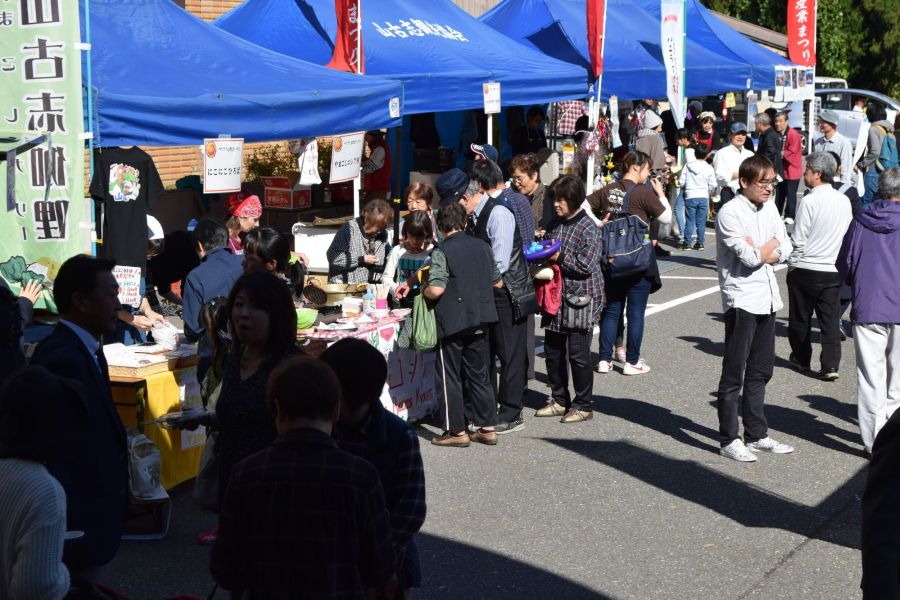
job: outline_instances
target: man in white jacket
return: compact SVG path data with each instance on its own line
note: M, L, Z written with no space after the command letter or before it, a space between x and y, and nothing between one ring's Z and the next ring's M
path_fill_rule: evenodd
M811 334L811 317L815 310L821 333L822 352L820 358L821 366L820 377L825 381L837 380L841 351L839 321L840 292L842 279L835 265L842 241L852 219L852 211L849 199L831 186L838 164L829 152L814 152L807 157L804 184L813 191L801 199L792 236L794 247L788 261L790 268L787 278L789 294L789 328L788 335L791 348L790 362L802 371L809 370L812 355Z
M793 447L774 440L768 435L768 425L764 412L765 386L773 375L776 312L783 307L773 266L788 259L792 247L774 202L775 171L771 161L763 156L755 155L740 163L738 177L741 191L733 200L721 208L716 220L717 266L722 297L725 326L725 344L722 370L717 393L717 402L721 455L742 462L756 461L755 451L782 454L793 452ZM744 425L743 440L739 434L739 415Z

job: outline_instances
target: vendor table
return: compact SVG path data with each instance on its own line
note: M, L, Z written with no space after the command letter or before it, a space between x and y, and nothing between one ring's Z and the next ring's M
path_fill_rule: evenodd
M388 367L388 377L380 399L386 408L407 421L417 421L437 409L436 391L434 385L434 369L435 353L397 348L397 338L404 319L391 316L382 319L375 323L353 331L326 331L309 334L303 337L321 342L320 344L310 344L307 350L308 354L318 355L326 346L340 339L350 337L364 340L384 354Z
M160 451L162 486L169 489L195 476L199 468L200 459L206 437L204 427L193 432L162 429L154 420L165 414L188 407L201 405L199 385L196 378L196 366L182 369L158 373L142 377L110 376L114 402L125 426L138 429L154 442Z

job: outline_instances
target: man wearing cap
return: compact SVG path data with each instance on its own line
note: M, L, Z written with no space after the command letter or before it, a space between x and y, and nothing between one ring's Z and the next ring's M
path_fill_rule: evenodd
M384 138L384 132L378 130L366 131L365 142L369 149L369 158L363 161L362 167L363 179L363 188L366 193L366 200L377 199L389 200L390 195L391 181L391 157L388 145Z
M729 144L723 147L716 153L713 165L718 183L721 188L719 208L735 196L739 189L739 168L742 162L755 154L744 147L748 132L747 128L743 123L735 122L730 126Z
M853 164L853 153L850 141L837 130L839 119L837 113L831 110L826 109L819 111L818 118L819 130L824 134L813 141L813 152L836 152L841 158L840 163L843 167L839 180L844 183L852 183L852 170L849 166Z
M498 164L499 158L499 152L493 145L487 144L478 144L472 143L469 148L475 156L475 160L488 160Z

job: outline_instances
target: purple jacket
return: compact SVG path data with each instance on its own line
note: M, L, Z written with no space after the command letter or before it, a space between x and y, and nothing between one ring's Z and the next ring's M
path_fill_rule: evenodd
M882 200L873 203L855 218L845 235L835 266L852 288L853 296L852 321L859 323L900 323L900 234L900 202Z

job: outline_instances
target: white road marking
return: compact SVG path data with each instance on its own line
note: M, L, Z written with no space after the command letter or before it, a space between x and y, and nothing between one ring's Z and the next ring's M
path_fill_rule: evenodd
M717 281L719 277L713 276L689 276L661 275L661 279L666 279L689 280L702 280Z
M645 317L650 315L659 313L694 300L721 291L718 285L666 302L658 305L652 308L648 308L645 313ZM784 264L780 264L773 267L776 272L788 267Z

